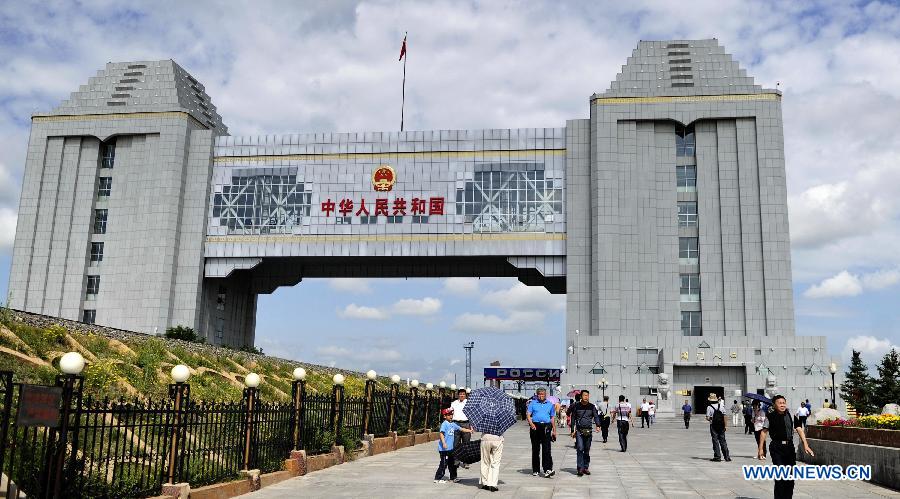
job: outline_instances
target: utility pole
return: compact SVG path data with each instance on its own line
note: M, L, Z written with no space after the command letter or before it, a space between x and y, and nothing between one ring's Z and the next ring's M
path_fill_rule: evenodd
M474 342L470 342L464 345L464 349L466 350L466 355L465 378L465 387L471 387L471 358L472 350L474 347Z

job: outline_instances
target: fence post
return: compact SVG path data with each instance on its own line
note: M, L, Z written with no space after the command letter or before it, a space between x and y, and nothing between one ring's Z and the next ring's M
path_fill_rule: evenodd
M413 426L413 418L415 411L416 404L418 399L418 388L415 386L410 386L410 402L408 408L407 423L408 432L416 433L415 429Z
M302 439L303 429L305 420L304 416L305 386L306 371L302 368L297 368L294 372L294 380L292 383L292 392L293 410L292 414L291 425L293 432L293 450L297 451L301 449L303 444Z
M397 398L399 387L398 383L395 381L391 383L390 392L390 402L388 414L388 431L390 432L395 431L394 422L396 414Z
M60 412L58 429L52 427L49 433L47 455L48 459L46 471L47 497L59 497L61 493L66 453L69 446L68 435L71 430L76 436L72 443L72 456L73 462L78 450L77 446L77 432L80 416L80 410L84 378L80 374L84 366L84 359L77 352L69 352L60 359L60 367L64 374L57 376L55 385L62 388L61 398L62 404ZM76 418L72 418L73 408Z
M245 429L245 433L242 471L247 471L251 470L250 463L254 461L255 451L253 444L253 437L255 433L256 406L258 395L258 386L260 382L260 377L256 374L252 372L246 375L244 381L246 387L243 392L244 403L246 408Z
M367 374L367 380L365 386L364 413L363 417L362 436L369 434L368 430L373 409L374 403L375 379L377 375L375 371L371 370Z
M339 444L343 420L344 386L343 388L344 378L343 374L335 374L333 377L333 387L331 405L331 418L330 422L335 436L335 445Z
M433 391L430 383L426 386L425 395L426 402L425 405L425 411L424 426L426 429L430 429L428 424L429 416L431 410L432 398Z
M186 382L190 374L187 366L177 365L172 370L172 377L175 383L169 385L169 396L173 401L173 420L171 432L171 441L168 458L168 479L167 483L173 485L181 482L182 478L185 417L185 407L189 404L190 386Z
M13 398L13 373L10 371L0 371L0 395L2 399L3 406L0 412L0 444L2 444L3 452L0 452L0 471L4 470L4 459L6 454L5 450L7 446L8 429L11 416L11 409Z

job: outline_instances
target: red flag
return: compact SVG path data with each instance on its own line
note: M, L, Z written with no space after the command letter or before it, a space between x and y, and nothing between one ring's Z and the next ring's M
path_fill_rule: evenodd
M403 59L406 53L406 45L407 41L406 40L406 36L404 36L404 40L403 40L399 58L398 61Z

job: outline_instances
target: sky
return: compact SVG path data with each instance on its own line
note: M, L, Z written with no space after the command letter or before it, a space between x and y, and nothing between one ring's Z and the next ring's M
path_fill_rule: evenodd
M900 46L900 4L885 2L750 2L731 0L688 2L463 2L330 1L326 2L97 2L4 2L0 7L0 297L6 294L31 113L49 111L109 61L173 59L203 83L232 135L335 131L391 131L399 128L402 64L397 61L404 32L409 32L405 129L561 127L567 119L588 118L588 96L606 90L639 40L716 38L763 87L782 89L797 335L826 335L830 352L847 362L853 347L871 364L900 342ZM463 382L463 343L474 341L474 371L493 360L521 366L557 366L563 362L564 298L505 279L321 280L308 280L259 298L256 343L271 355L431 381Z

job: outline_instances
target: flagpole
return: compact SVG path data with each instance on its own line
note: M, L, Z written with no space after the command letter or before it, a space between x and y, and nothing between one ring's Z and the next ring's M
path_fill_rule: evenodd
M400 131L402 132L404 129L404 123L405 101L405 91L406 69L406 64L408 57L408 49L406 45L406 41L407 35L405 31L404 42L404 46L403 71L402 97L401 112L401 124Z

